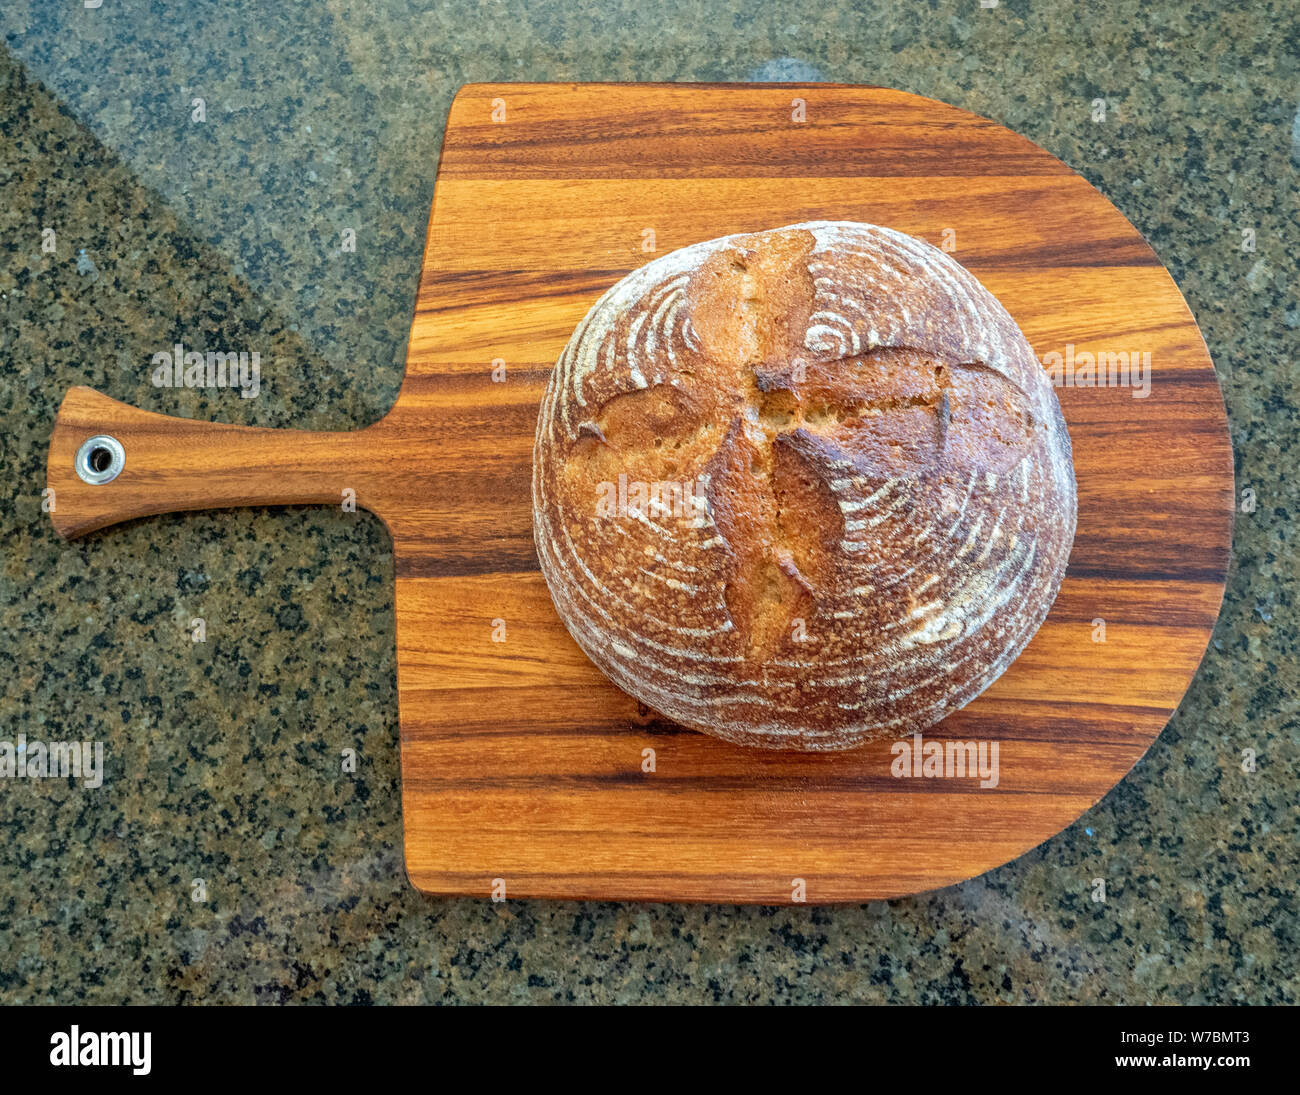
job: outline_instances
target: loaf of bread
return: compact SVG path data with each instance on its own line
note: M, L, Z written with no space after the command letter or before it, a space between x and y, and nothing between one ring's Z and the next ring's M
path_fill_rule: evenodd
M734 743L780 749L834 750L926 729L979 694L1007 669L1041 625L1057 593L1074 539L1076 498L1069 437L1050 381L1012 318L976 278L939 249L894 230L853 222L815 222L700 242L656 259L619 281L591 308L559 358L541 406L534 449L534 532L539 561L558 613L581 648L617 685L666 717Z

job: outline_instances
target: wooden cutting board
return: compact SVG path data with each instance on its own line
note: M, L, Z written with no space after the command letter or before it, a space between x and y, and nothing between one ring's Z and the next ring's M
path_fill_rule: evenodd
M339 434L237 428L143 413L82 387L69 391L52 434L48 468L56 529L69 538L141 514L219 506L340 502L347 490L387 523L396 556L396 629L407 869L417 888L438 894L781 903L859 901L911 893L969 878L1014 858L1070 824L1119 781L1159 734L1197 669L1221 603L1233 521L1233 466L1223 403L1207 349L1176 286L1134 227L1084 179L1029 141L989 121L934 101L887 89L823 85L502 84L464 86L449 111L403 385L391 413L368 429ZM1047 623L1012 668L981 697L924 736L927 741L998 743L998 782L891 773L891 742L833 755L778 754L737 748L663 721L608 683L565 633L538 570L531 536L530 461L537 406L551 367L577 323L607 286L655 256L702 239L818 218L883 224L947 247L1003 301L1042 359L1086 380L1087 354L1150 353L1149 394L1133 386L1058 388L1074 445L1080 510L1071 567ZM86 485L73 472L76 450L93 434L112 434L124 447L124 470L108 484Z

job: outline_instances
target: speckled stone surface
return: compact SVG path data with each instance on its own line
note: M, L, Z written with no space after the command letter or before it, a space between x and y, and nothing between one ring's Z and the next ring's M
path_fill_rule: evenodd
M104 786L93 790L60 781L0 781L0 1002L538 1001L1297 1002L1300 791L1295 613L1300 314L1296 286L1300 10L1292 3L980 2L902 4L684 3L665 15L643 4L420 3L393 0L165 5L8 0L0 14L0 385L3 570L0 574L0 739L97 739L106 745ZM378 519L326 509L218 512L138 521L66 546L41 511L45 448L59 398L75 382L163 413L250 424L348 429L381 416L399 383L443 118L455 88L467 80L818 79L895 85L982 113L1031 137L1093 181L1150 240L1183 289L1218 364L1232 423L1238 481L1257 501L1237 518L1234 570L1215 639L1182 707L1144 761L1079 823L1017 861L965 885L910 899L846 908L750 908L428 900L409 888L402 869L390 543ZM262 395L152 387L150 357L179 339L192 346L260 351ZM357 750L357 774L340 772L342 750ZM206 620L207 642L189 641L193 618ZM355 254L338 246L344 228L357 231Z

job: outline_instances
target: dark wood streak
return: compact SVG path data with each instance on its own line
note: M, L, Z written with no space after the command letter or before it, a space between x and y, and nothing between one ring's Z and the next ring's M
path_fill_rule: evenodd
M521 535L512 541L504 538L496 544L490 557L467 554L404 554L398 558L397 573L399 577L414 578L462 577L502 573L531 574L540 571L530 536L526 541ZM1224 552L1214 556L1222 562L1199 569L1172 571L1148 568L1070 564L1066 578L1095 582L1114 581L1150 581L1213 585L1222 584L1225 577L1228 554ZM436 546L430 552L440 551Z
M724 777L694 775L680 778L661 778L656 781L656 793L683 795L752 792L757 782L768 793L812 793L833 794L877 793L893 791L900 782L915 782L917 786L908 791L912 794L962 795L988 794L988 789L980 787L978 778L966 777L951 779L923 778L895 779L887 773L854 780L798 777L758 780L753 773ZM536 776L512 773L507 776L461 779L430 776L411 781L410 791L427 794L452 791L493 791L504 787L551 792L598 790L642 790L646 784L646 776L629 773L598 773L580 776L547 774ZM1077 790L1029 789L1001 789L1003 795L1032 796L1045 795L1056 797L1063 793L1081 793Z

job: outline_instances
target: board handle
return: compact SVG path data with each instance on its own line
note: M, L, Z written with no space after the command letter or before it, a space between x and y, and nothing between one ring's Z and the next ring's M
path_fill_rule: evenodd
M365 506L367 479L363 462L368 430L325 432L234 426L173 417L136 409L82 385L67 391L55 421L48 452L46 505L57 533L68 540L124 520L173 511L257 505L324 503L345 504L350 490L355 504Z

